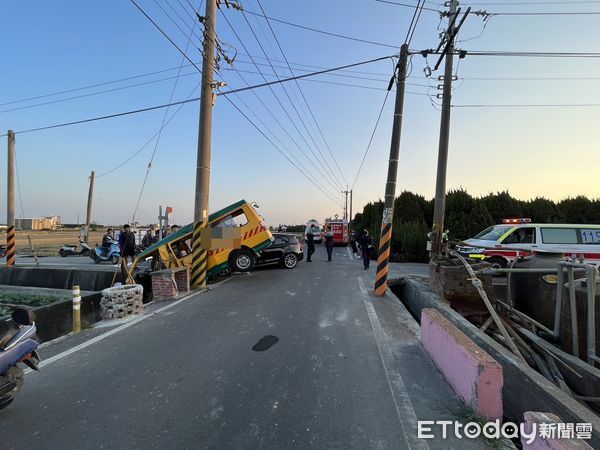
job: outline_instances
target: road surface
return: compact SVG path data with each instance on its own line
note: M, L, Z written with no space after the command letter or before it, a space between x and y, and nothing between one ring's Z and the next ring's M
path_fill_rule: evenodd
M373 267L368 271L343 248L335 250L333 263L326 262L325 250L319 245L311 263L302 261L296 269L259 269L249 275L231 277L208 292L195 294L136 322L103 335L95 343L56 355L52 344L42 350L42 357L52 357L39 373L28 373L21 397L0 415L1 448L45 449L120 448L300 449L315 448L332 449L485 448L482 442L470 440L417 440L417 420L464 420L461 404L432 364L419 343L414 322L394 297L376 298L370 294L374 276Z

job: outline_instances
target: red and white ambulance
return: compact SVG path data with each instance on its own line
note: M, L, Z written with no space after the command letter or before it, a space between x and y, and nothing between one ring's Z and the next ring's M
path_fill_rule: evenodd
M461 255L490 262L497 267L505 267L517 257L531 255L537 250L561 252L570 257L581 259L588 263L600 265L600 225L572 224L541 224L531 223L531 219L504 219L502 224L492 226L484 230L473 238L466 240L457 246L457 250Z

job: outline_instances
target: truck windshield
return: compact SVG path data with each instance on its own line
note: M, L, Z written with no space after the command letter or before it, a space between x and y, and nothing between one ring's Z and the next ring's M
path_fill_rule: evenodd
M476 235L474 239L477 239L491 241L496 241L512 228L512 225L497 225L488 228Z

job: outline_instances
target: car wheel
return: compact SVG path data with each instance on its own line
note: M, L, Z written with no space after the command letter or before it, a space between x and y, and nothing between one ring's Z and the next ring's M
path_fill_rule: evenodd
M293 253L289 253L285 255L284 256L282 262L283 267L287 269L292 269L296 267L298 260L297 255Z
M247 272L251 271L254 267L256 261L256 257L254 253L246 249L240 249L232 252L231 253L228 260L230 267L232 271L243 272Z

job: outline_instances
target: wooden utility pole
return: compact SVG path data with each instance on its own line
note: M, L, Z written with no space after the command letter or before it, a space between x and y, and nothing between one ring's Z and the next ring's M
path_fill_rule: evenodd
M388 264L389 260L392 232L392 224L400 146L407 70L409 51L406 43L401 46L400 59L396 67L394 77L388 86L388 90L392 89L394 78L396 85L396 94L392 134L385 195L384 206L377 263L375 287L375 294L382 297L385 293L387 288Z
M8 152L7 175L7 245L6 262L7 266L14 266L16 254L15 218L14 211L14 179L15 169L15 134L12 130L8 130Z
M193 288L205 288L207 280L207 263L208 251L201 244L201 238L202 230L207 227L209 203L211 141L213 91L214 87L213 76L215 61L216 20L216 0L207 0L204 21L203 58L199 126L197 156L196 179L194 213L194 225L192 243L192 253L191 284Z
M90 177L88 196L87 205L85 238L84 240L87 244L89 241L89 237L91 222L92 212L93 190L94 189L95 173L96 172L92 171Z

